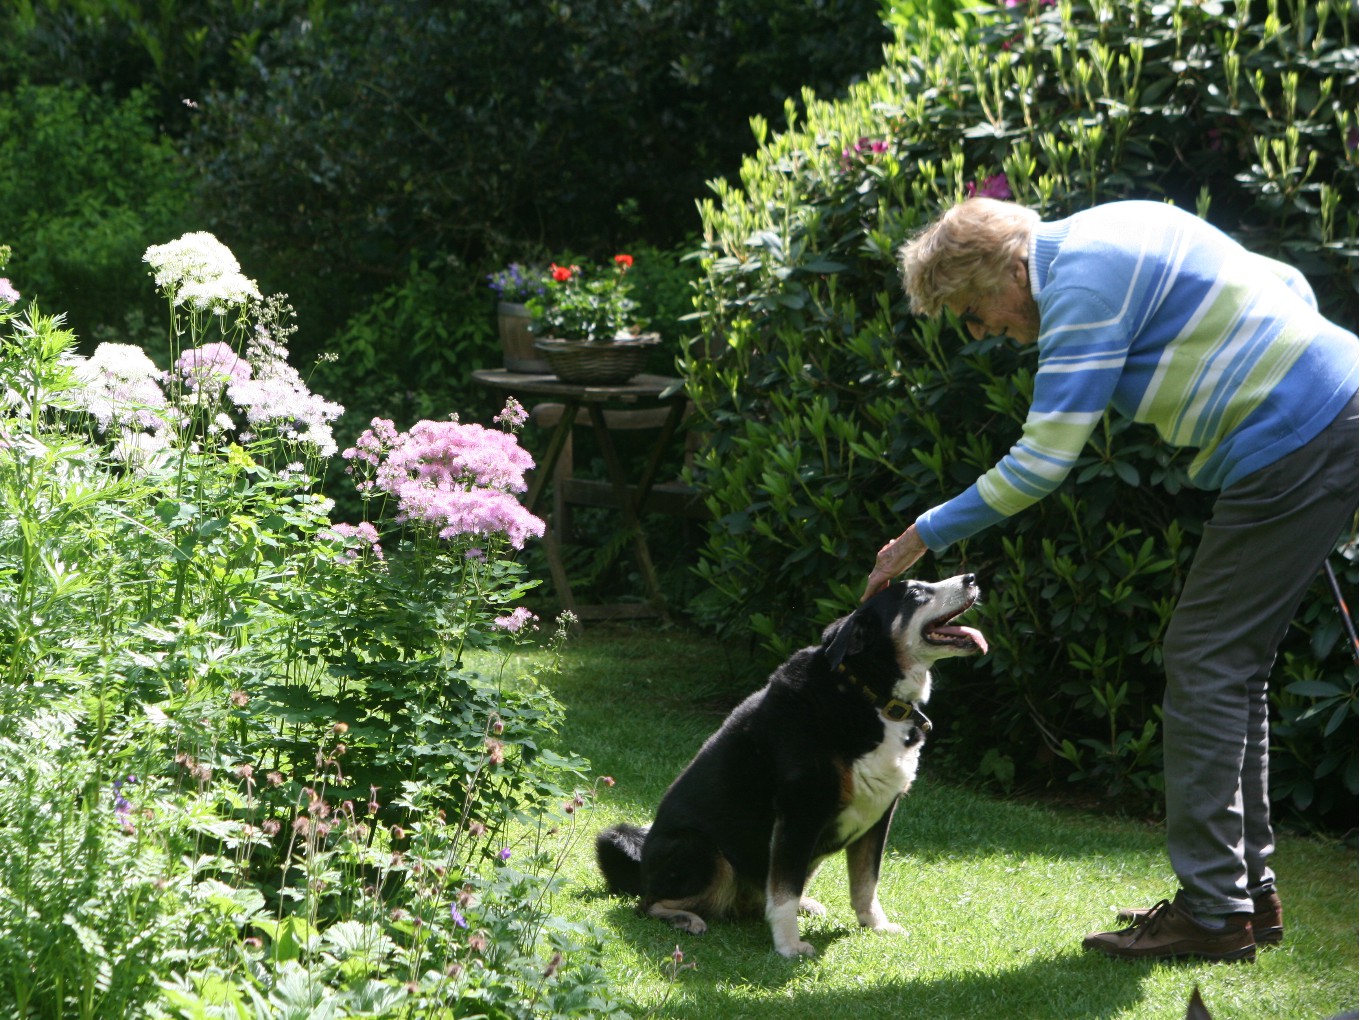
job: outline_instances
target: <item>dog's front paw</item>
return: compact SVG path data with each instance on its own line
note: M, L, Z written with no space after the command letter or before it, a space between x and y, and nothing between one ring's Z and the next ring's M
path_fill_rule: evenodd
M856 912L861 927L872 930L893 933L901 933L904 929L889 920L875 896L867 905L860 904Z
M776 946L776 951L781 955L787 958L796 958L802 956L811 957L817 955L817 950L810 944L801 940L797 940L788 945Z
M905 929L901 925L885 920L880 923L869 924L865 926L868 930L880 933L899 935L905 933Z
M808 896L804 896L800 899L799 908L800 912L808 915L820 917L826 915L826 908L818 901Z

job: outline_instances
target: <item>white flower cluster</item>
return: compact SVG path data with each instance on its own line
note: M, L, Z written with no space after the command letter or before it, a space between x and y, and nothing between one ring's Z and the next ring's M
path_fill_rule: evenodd
M255 282L243 275L239 264L229 249L208 232L190 232L173 242L149 246L143 260L150 265L157 288L177 305L185 305L193 309L222 315L231 307L243 306L250 300L260 300L261 295Z
M140 347L125 344L102 343L89 358L76 358L72 376L82 385L73 391L74 398L97 422L101 431L108 431L111 425L159 431L167 426L167 401L160 384L162 373Z
M311 392L298 372L286 360L286 349L270 337L266 329L258 327L245 352L254 370L250 377L234 379L228 386L227 394L235 405L245 411L248 423L257 427L271 423L286 440L310 445L322 458L334 455L337 449L330 424L343 414L344 408Z

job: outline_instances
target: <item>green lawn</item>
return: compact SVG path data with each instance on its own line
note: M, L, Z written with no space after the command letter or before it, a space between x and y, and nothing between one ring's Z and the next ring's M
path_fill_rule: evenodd
M1107 960L1080 950L1083 933L1113 926L1117 906L1150 904L1175 892L1159 828L1134 821L985 796L949 783L925 753L918 784L898 808L879 894L888 915L907 929L903 936L861 932L850 907L844 869L835 857L826 863L809 890L828 907L827 917L803 920L803 934L820 951L816 959L789 961L774 954L764 922L714 925L705 936L690 936L637 913L632 902L606 895L592 859L594 831L617 820L646 821L668 783L722 718L722 679L731 669L707 640L674 629L594 625L568 645L555 689L568 711L561 747L589 757L596 772L616 778L592 809L577 813L564 871L570 889L555 905L563 915L598 925L609 938L608 971L638 1015L712 1020L888 1017L953 1018L1137 1018L1179 1020L1196 984L1215 1019L1310 1020L1355 1008L1357 997L1357 867L1355 851L1339 844L1282 833L1276 863L1287 914L1284 945L1261 953L1255 965L1141 964ZM675 972L672 956L678 945L685 967ZM939 685L935 701L948 697L948 685Z

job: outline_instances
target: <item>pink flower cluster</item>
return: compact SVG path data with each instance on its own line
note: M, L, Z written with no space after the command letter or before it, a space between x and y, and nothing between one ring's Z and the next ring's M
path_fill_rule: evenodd
M353 561L368 555L379 561L385 560L376 528L370 522L363 522L357 525L341 523L333 524L324 534L328 537L337 537L353 541L348 543L343 556L345 561Z
M969 181L965 186L967 197L982 197L1003 200L1010 200L1013 196L1007 176L1003 173L984 178L980 184L976 181Z
M359 482L360 491L380 490L397 498L397 521L428 525L443 539L474 535L504 534L513 547L521 548L529 536L542 536L545 524L526 510L512 494L526 490L525 474L534 464L513 435L459 422L420 421L407 433L399 433L389 420L373 419L371 428L357 438L355 446L341 454L346 459L376 470L372 482Z
M852 146L844 148L841 155L841 166L843 170L848 170L855 166L866 162L889 151L890 146L888 141L884 140L861 137L854 142Z
M528 625L536 626L539 618L525 607L518 607L508 615L495 618L493 622L496 627L515 634Z
M176 367L191 391L204 393L211 396L218 396L224 386L249 379L252 374L251 366L229 345L219 341L185 351L176 362Z
M239 356L227 343L215 342L185 351L175 365L191 391L201 400L217 400L224 388L231 402L245 413L247 421L254 426L271 425L286 440L312 445L322 458L331 456L336 448L330 424L343 413L343 407L311 392L296 371L286 361L286 350L280 345L254 343L248 347L246 357Z
M501 425L511 431L519 429L528 419L528 413L517 399L513 397L509 397L503 410L493 418L493 423Z

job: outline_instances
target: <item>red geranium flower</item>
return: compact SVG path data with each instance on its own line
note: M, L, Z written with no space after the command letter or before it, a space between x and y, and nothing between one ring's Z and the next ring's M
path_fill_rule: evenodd
M552 263L550 269L552 279L557 282L565 282L571 279L574 274L575 267L565 267Z
M632 256L628 254L618 254L614 256L614 261L625 269L630 268L634 265L634 260Z

